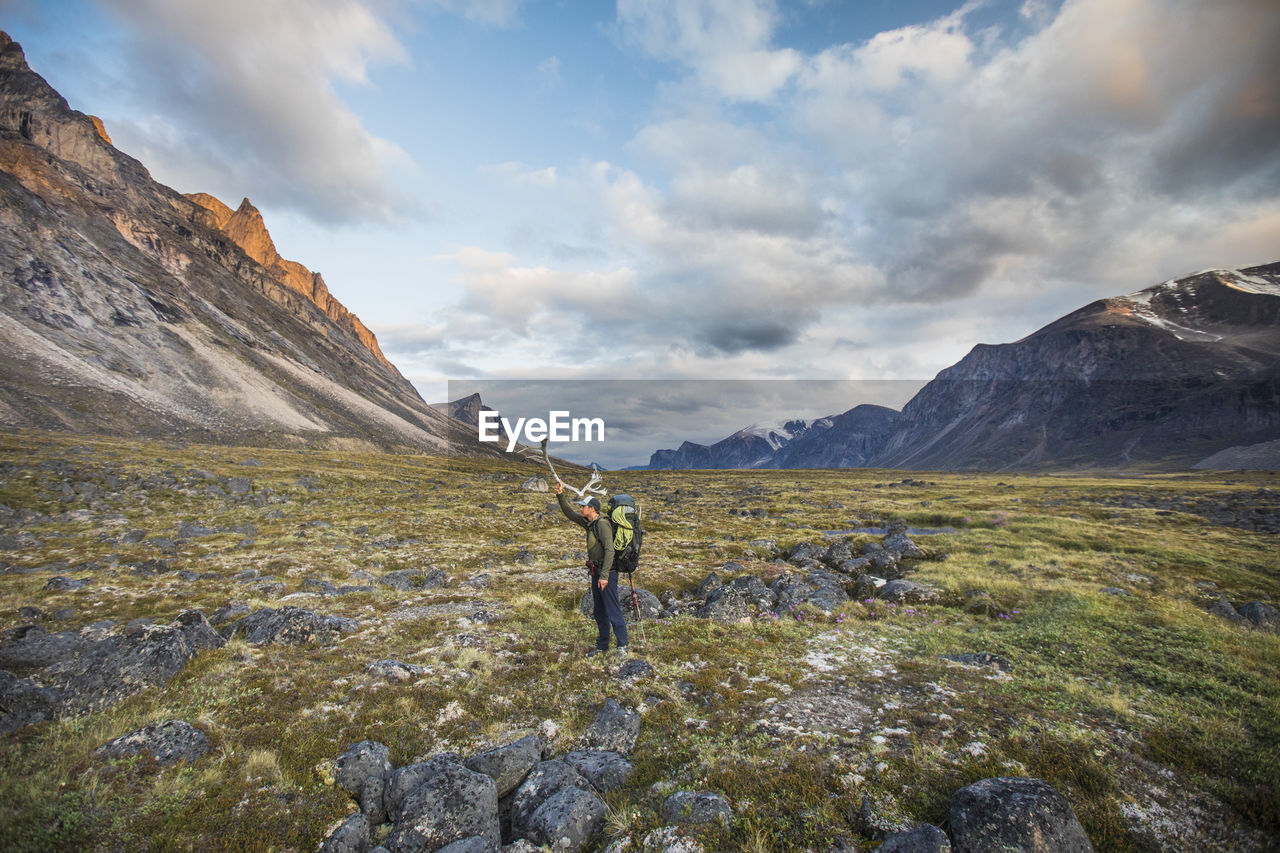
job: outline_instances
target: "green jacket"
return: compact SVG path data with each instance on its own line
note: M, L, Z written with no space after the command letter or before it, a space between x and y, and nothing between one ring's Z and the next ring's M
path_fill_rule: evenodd
M559 493L557 499L562 512L569 520L586 529L588 559L599 568L599 574L606 574L612 570L614 555L612 526L605 514L601 511L594 523L588 521L570 505L565 493Z

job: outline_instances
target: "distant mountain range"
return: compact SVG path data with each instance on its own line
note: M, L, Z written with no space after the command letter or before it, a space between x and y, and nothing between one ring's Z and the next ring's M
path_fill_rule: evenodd
M432 452L493 452L479 446L474 432L429 407L380 350L373 333L332 295L320 275L279 256L258 210L246 199L234 210L206 193L184 196L154 181L140 162L115 149L100 120L75 111L26 62L20 46L0 33L0 282L0 425L103 433L191 437L199 440L403 448Z
M678 449L653 453L648 468L794 468L873 467L931 470L1120 467L1131 465L1280 468L1280 263L1244 269L1203 272L1127 295L1096 301L1011 344L979 346L920 390L899 412L866 404L808 425L798 420L764 438L750 427L708 447L685 441Z

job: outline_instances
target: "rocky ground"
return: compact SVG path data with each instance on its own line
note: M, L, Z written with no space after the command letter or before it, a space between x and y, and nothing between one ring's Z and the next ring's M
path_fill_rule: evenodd
M6 849L243 848L361 850L607 849L621 851L982 849L994 836L1051 838L1055 850L1275 850L1280 744L1280 580L1274 474L1089 478L950 475L886 479L885 472L625 472L606 484L640 497L650 535L634 601L631 656L586 658L593 636L578 536L528 469L439 459L68 439L26 432L0 437L0 731L8 742L1 761L0 840Z

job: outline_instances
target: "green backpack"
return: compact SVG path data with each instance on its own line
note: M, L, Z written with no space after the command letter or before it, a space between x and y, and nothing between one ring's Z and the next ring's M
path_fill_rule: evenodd
M631 573L637 570L643 535L640 510L631 496L624 494L611 496L607 509L607 514L613 526L614 532L614 556L613 569L623 573Z

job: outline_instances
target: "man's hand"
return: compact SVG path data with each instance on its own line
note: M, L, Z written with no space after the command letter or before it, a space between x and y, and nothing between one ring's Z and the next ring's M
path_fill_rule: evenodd
M608 582L607 578L600 578L597 582L599 589L603 591L606 589Z
M557 495L562 494L564 490L564 486L563 482L557 479L555 487L555 491Z

